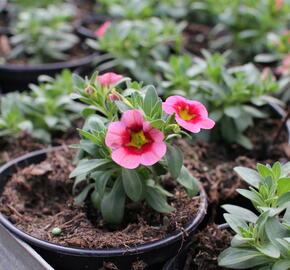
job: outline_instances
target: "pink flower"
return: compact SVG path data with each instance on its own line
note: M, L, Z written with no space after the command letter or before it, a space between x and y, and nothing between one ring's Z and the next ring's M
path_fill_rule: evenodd
M261 75L261 79L264 81L267 80L272 73L270 68L268 67L264 67L266 68L263 68ZM276 77L273 75L272 76L272 80L275 81L276 81Z
M281 9L283 7L284 1L285 0L275 0L275 8L277 9Z
M109 27L110 27L111 23L110 21L107 21L105 22L99 27L95 30L95 34L98 38L99 37L103 36Z
M176 113L175 119L178 124L184 128L194 133L199 133L201 128L206 129L211 129L216 123L208 117L208 113L206 109L202 103L195 101L188 100L180 96L172 96L167 98L163 105L163 109L166 113L171 114Z
M109 73L106 73L102 75L97 76L96 81L96 82L100 82L103 86L108 86L117 82L123 78L124 78L123 76L112 72L107 72Z
M166 144L163 142L164 136L162 132L152 127L148 122L144 120L141 111L137 110L127 110L122 116L121 121L113 122L109 124L105 140L106 145L112 149L112 159L121 166L130 169L135 169L141 164L147 166L151 166L160 160L166 154Z
M290 54L288 54L283 58L282 65L277 68L276 71L278 74L282 74L282 75L286 76L290 75Z

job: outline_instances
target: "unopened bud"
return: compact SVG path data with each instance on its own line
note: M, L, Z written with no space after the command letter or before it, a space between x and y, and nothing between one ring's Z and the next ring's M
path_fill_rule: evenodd
M173 130L174 133L179 133L181 130L179 125L175 124L172 124L168 126L167 129L169 129Z
M93 87L90 85L86 87L84 91L85 93L90 95L94 93L95 91L94 87Z
M112 102L119 101L123 100L123 96L116 91L114 90L113 89L109 95L108 94L108 99Z

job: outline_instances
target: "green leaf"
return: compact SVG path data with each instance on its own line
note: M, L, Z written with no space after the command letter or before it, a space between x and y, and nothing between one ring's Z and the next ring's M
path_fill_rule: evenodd
M290 173L290 161L288 162L282 166L281 178L282 177L287 177Z
M89 192L94 186L94 184L90 184L86 186L79 195L75 198L75 202L78 204L83 202L86 198Z
M264 244L260 247L256 247L259 251L267 256L274 258L279 258L280 256L280 252L278 248L276 246L271 243L266 243L268 244Z
M167 144L167 151L165 157L168 167L168 169L173 179L175 179L179 177L183 163L183 154L181 150L178 147Z
M96 209L100 209L101 207L101 197L99 193L95 188L91 195L91 200L92 204L95 208Z
M260 174L263 178L265 178L269 176L274 176L271 169L266 166L262 164L257 164L257 169Z
M270 261L272 260L268 257L255 250L244 248L234 248L230 247L223 251L220 255L218 261L218 265L221 266L229 268L238 269L247 269L272 262Z
M289 270L290 268L290 260L280 260L276 262L275 262L273 266L272 265L272 270Z
M188 193L190 197L192 197L198 194L199 190L198 180L196 179L186 167L182 166L180 174L178 178L176 179L178 183L179 183L186 188Z
M92 159L90 160L86 160L82 162L80 162L78 166L72 171L69 177L72 178L73 178L79 175L86 174L87 174L93 170L98 169L96 168L100 169L112 162L111 161L107 159Z
M290 178L286 177L288 178L284 177L286 178L281 178L279 179L277 185L278 183L278 188L277 186L278 192L278 196L280 196L288 192L289 190L290 192Z
M235 139L236 142L245 148L249 150L253 149L253 145L251 141L245 136L241 134L238 134Z
M144 100L143 110L146 116L152 116L153 109L155 106L160 100L160 99L154 86L148 86L146 92Z
M228 117L233 118L238 118L240 116L241 112L241 108L237 106L228 106L230 107L226 107L224 110L224 112Z
M246 198L250 200L254 203L259 205L264 203L263 202L255 193L254 193L248 190L244 189L237 189L236 191L240 194Z
M126 196L123 188L122 183L120 178L118 178L115 182L113 187L111 191L104 196L101 202L101 212L103 217L107 222L115 224L119 224L122 220L124 215L124 209Z
M241 234L241 228L248 229L248 226L246 222L242 219L235 216L231 214L225 214L223 215L228 224L237 234Z
M259 183L262 183L263 181L263 177L256 171L255 170L244 167L235 167L234 170L239 176L249 184L257 188L259 187Z
M144 189L145 189L144 185L140 176L135 170L131 170L124 168L122 168L122 179L123 187L126 193L126 194L131 200L136 201L140 201L143 197Z
M228 213L233 215L246 221L254 223L256 222L258 218L256 214L255 214L251 211L247 209L238 206L227 204L226 205L222 205L222 209L223 207Z
M156 189L148 186L147 188L146 195L146 201L150 207L151 207L158 212L163 213L169 213L176 210L174 209L176 208L171 207L167 202L165 197Z
M108 182L113 173L112 169L107 171L97 171L92 173L91 176L95 181L95 185L96 189L101 197L103 197Z

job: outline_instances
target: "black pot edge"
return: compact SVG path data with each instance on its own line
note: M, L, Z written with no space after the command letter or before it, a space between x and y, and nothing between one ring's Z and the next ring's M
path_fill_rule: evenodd
M42 71L40 70L46 71L50 70L67 69L71 69L75 68L92 63L94 59L100 54L95 52L93 53L92 53L87 56L80 58L76 60L59 62L43 64L27 65L7 64L1 64L0 67L0 72L3 71L11 71L11 72L15 71L19 72L24 71Z
M98 249L94 250L90 249L75 248L62 246L38 239L27 234L17 228L0 213L0 223L11 232L18 237L24 241L44 249L53 250L57 250L57 252L65 254L69 254L77 256L92 256L96 257L99 256L106 257L117 256L121 256L125 254L134 255L141 254L154 248L166 246L176 241L183 239L185 234L189 233L196 229L206 214L207 204L207 197L204 189L201 184L199 184L201 201L200 207L193 221L187 226L183 232L179 232L171 235L163 239L151 242L150 243L137 246L134 248L122 249L118 248L110 249ZM27 159L38 155L42 155L56 150L62 150L65 148L62 146L59 146L35 151L22 156L11 161L0 167L0 175L6 170L17 163L22 162Z

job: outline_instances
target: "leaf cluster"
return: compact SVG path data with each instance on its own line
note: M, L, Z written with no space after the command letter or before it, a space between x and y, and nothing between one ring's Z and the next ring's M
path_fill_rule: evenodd
M138 80L143 81L146 83L151 83L155 81L156 61L168 58L170 50L170 44L175 44L176 48L180 48L182 37L181 33L184 27L184 23L176 23L175 21L167 19L162 20L158 18L152 18L145 20L138 20L130 21L126 20L119 22L112 23L107 32L96 41L92 40L88 40L88 45L97 50L105 51L112 55L114 58L113 62L118 66L116 67L123 69L133 75Z
M24 10L19 13L15 23L12 27L13 36L9 39L13 47L7 58L10 59L14 59L20 57L25 57L32 63L44 63L59 60L64 60L68 58L67 51L77 44L79 40L77 36L73 33L74 29L71 23L72 18L75 14L75 10L73 6L68 4L62 4L61 6L57 5L51 5L46 8L33 8L26 10Z
M30 86L31 92L23 93L14 92L1 97L0 132L0 136L8 136L15 135L24 130L34 137L46 142L50 142L52 133L59 131L64 132L70 127L73 121L79 117L79 113L83 107L81 104L71 100L70 95L73 90L73 86L71 78L71 71L65 70L55 78L43 75L39 77L39 85L31 84Z
M257 171L243 167L236 167L235 170L250 186L249 190L245 189L237 189L239 193L251 201L256 210L256 213L247 209L238 206L230 205L224 205L223 207L228 213L224 214L225 219L236 234L231 242L231 246L221 253L219 257L219 265L225 267L233 269L245 269L274 270L287 270L290 266L290 166L289 162L283 165L277 161L273 166L258 164Z

